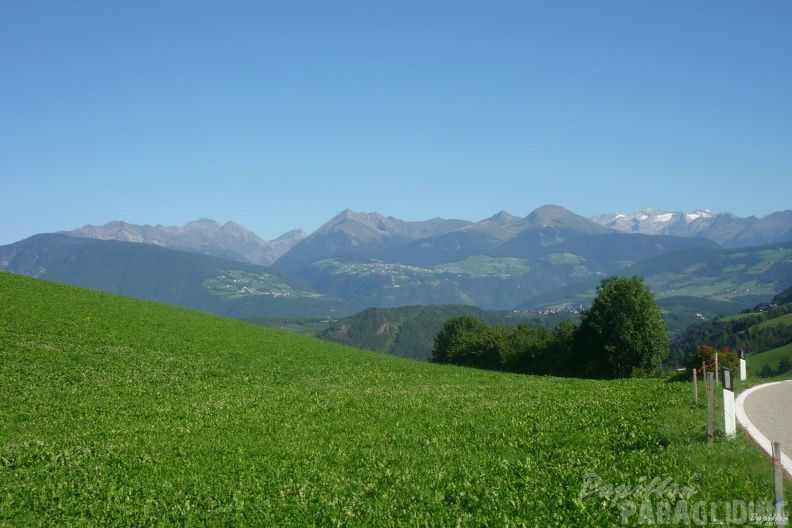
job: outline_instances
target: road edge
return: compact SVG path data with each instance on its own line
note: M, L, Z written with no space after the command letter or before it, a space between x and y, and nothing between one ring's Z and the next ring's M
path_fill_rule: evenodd
M742 427L755 442L772 458L772 443L750 420L744 410L744 401L746 397L754 391L781 383L792 383L792 379L783 381L771 382L752 387L739 394L735 401L735 411L736 417ZM781 454L781 466L788 475L792 478L792 459L783 452ZM792 450L792 446L782 446L788 451Z

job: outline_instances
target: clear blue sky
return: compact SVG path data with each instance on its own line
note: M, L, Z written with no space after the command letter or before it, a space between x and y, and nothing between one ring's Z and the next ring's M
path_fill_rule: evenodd
M121 220L141 224L180 225L202 217L237 222L270 240L293 228L315 229L345 208L417 221L437 217L480 220L503 210L522 217L543 204L556 203L584 216L654 207L673 211L705 208L756 217L792 207L792 1L621 1L617 2L249 1L1 1L0 10L0 245L35 234Z

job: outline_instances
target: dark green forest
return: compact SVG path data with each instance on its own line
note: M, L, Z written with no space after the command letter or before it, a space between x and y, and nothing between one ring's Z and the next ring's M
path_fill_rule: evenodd
M660 375L669 350L667 330L652 294L640 277L627 278L614 276L602 280L591 307L582 313L579 324L568 321L562 322L554 330L522 324L514 328L489 325L471 316L463 316L447 321L435 339L432 361L486 369L540 375L566 376L605 379Z

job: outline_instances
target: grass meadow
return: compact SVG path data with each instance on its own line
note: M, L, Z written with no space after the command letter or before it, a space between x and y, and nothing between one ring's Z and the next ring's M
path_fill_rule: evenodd
M612 495L619 486L633 503L649 505L643 515L657 515L660 502L706 501L719 507L732 501L763 502L773 499L772 463L740 432L734 440L718 436L713 447L706 446L706 406L693 407L691 384L642 379L603 381L532 377L422 363L353 349L286 332L160 304L0 273L0 526L51 525L94 526L188 525L215 526L619 526L626 500ZM654 480L667 482L663 491L638 488Z
M746 363L753 373L759 373L765 365L773 368L777 368L780 361L784 359L792 359L792 344L788 344L783 346L762 352L747 355Z

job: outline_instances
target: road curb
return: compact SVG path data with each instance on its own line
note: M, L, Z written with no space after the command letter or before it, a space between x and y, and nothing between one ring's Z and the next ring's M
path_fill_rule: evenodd
M768 383L752 387L746 390L739 395L735 401L735 411L736 417L740 424L753 440L772 458L772 443L750 420L744 410L744 401L747 396L757 390L782 383L792 383L792 380L781 381ZM792 477L792 459L782 452L781 455L781 465L785 472ZM782 446L782 449L789 451L792 446Z

